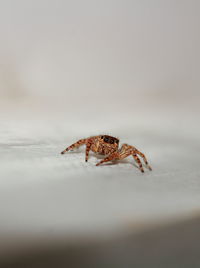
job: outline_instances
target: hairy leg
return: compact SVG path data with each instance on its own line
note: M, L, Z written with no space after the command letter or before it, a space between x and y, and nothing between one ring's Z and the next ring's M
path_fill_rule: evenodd
M141 172L144 172L144 170L141 162L136 153L137 153L137 152L136 148L132 146L128 146L125 144L124 146L123 144L119 155L119 159L123 159L131 155L132 155L135 160L139 165L139 168Z
M136 153L133 153L132 155L136 162L138 163L140 171L143 172L144 172L144 170L141 162Z
M106 157L98 163L95 165L98 166L106 162L107 162L111 161L115 159L120 159L118 158L119 154L115 152L111 154Z
M120 160L125 158L131 155L133 153L129 151L125 152L127 151L119 151L115 152L109 155L98 163L98 164L95 165L98 166L103 163L114 160Z
M80 140L66 148L65 150L60 153L63 154L70 150L74 150L72 149L77 148L82 145L87 143L87 139L82 139Z
M142 157L144 162L145 162L145 163L149 170L152 170L151 166L149 165L147 160L144 154L141 152L137 150L136 149L136 153Z
M85 158L86 163L87 162L89 157L89 152L91 148L91 144L92 145L89 141L86 145Z

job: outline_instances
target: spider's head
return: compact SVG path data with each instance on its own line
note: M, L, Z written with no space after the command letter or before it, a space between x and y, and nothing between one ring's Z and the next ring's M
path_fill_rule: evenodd
M101 138L101 139L103 143L111 145L115 147L118 147L119 143L119 139L116 138L111 136L106 135L102 135Z

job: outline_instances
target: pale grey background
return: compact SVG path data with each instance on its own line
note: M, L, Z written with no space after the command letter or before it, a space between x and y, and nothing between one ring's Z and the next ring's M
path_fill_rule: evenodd
M0 2L0 141L1 148L0 189L0 233L3 238L0 242L5 252L16 246L14 237L26 238L70 236L82 234L117 232L131 228L135 230L159 222L182 218L199 213L200 203L200 184L199 145L200 129L199 125L200 49L200 2L195 0L169 1L156 0L128 1L81 1L7 0ZM95 163L100 160L91 154L89 163L85 164L83 150L62 156L58 152L77 139L100 133L106 133L120 137L122 142L133 144L147 154L149 161L153 167L153 171L142 174L135 167L131 158L116 165L108 165L96 168Z

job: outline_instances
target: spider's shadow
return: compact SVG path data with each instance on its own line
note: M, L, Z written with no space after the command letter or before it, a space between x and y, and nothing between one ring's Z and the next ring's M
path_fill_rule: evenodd
M82 154L84 152L80 150L71 150L66 153L70 154L68 153L73 154Z

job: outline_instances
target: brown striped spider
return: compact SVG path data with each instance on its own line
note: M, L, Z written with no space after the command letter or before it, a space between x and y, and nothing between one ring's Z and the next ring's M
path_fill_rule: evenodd
M100 135L98 136L94 136L84 139L82 139L73 144L65 149L61 154L63 154L68 151L78 147L85 144L86 145L85 160L87 163L89 156L89 152L90 150L96 153L106 155L106 157L98 163L95 165L98 166L106 162L114 160L120 160L132 155L135 160L138 164L141 172L144 172L144 170L141 162L138 156L142 157L146 165L149 170L153 169L150 167L144 154L132 146L127 144L123 144L119 150L119 139L116 138L111 136L105 135Z

